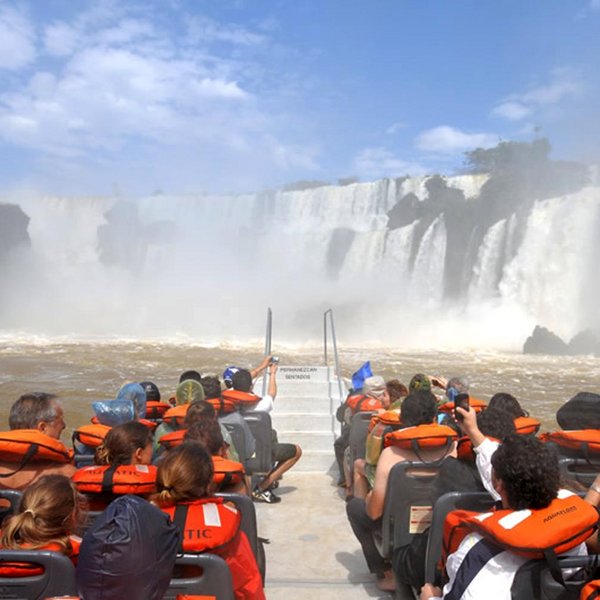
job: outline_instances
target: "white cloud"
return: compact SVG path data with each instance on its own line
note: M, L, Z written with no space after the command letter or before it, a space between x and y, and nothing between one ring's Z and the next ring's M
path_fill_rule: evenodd
M272 180L275 172L317 171L317 149L285 134L293 116L277 111L272 97L267 98L270 109L263 108L264 99L247 89L249 81L259 90L264 69L258 68L247 49L254 45L268 46L269 41L264 27L254 32L238 26L222 26L209 19L195 19L193 23L163 28L143 11L116 5L110 0L102 0L90 10L67 20L50 22L42 30L41 50L53 61L36 63L26 79L12 80L0 94L0 138L6 145L32 149L47 179L71 178L73 172L88 181L122 177L139 180L141 172L164 186L190 185L194 180L202 186L259 187L262 181ZM294 136L302 140L302 132Z
M386 129L386 134L391 135L393 135L397 133L408 126L403 122L396 122L392 124Z
M404 160L392 154L388 149L381 147L373 147L362 150L354 159L354 168L360 176L369 179L373 179L385 177L395 177L407 175L418 175L426 173L426 168L417 163Z
M522 120L531 114L532 110L533 109L518 101L507 101L496 106L492 111L493 115L512 121Z
M510 95L492 109L492 115L513 121L521 120L554 105L558 104L567 99L575 97L582 91L583 86L576 71L564 68L554 70L550 83L533 87L523 93Z
M0 7L0 69L17 70L29 65L36 58L35 37L35 32L32 25L26 15L17 9L6 5Z
M235 45L250 46L263 43L266 39L263 35L251 31L243 27L235 25L226 25L220 24L206 17L199 17L195 16L187 18L188 34L188 41L198 44L205 44L211 42L221 42Z
M445 154L454 154L478 147L489 147L493 146L497 143L498 139L496 135L488 133L467 133L451 126L443 125L422 132L415 138L415 144L417 148L424 151Z

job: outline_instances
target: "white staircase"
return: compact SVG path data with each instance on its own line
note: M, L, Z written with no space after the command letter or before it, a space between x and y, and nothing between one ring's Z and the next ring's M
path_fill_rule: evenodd
M339 425L335 418L335 412L341 400L338 382L333 368L322 366L280 366L277 373L278 392L275 401L275 408L271 414L273 427L277 430L279 442L297 443L302 448L303 454L301 459L294 467L294 471L311 472L327 472L335 461L333 443ZM261 386L257 383L255 389L260 390Z

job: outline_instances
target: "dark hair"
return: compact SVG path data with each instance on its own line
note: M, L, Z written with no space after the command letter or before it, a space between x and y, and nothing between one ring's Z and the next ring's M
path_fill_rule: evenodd
M216 421L217 419L216 413L214 408L211 404L204 400L198 400L191 402L185 416L184 423L184 428L188 428L192 425L197 422Z
M396 401L403 397L408 395L408 390L404 384L397 379L393 379L386 382L385 386L390 398L391 403Z
M156 384L150 381L145 381L140 383L146 393L146 401L160 401L161 397L160 391Z
M202 377L200 373L198 371L194 370L187 370L183 372L182 372L179 378L179 383L183 383L182 382L189 379L201 382Z
M514 434L507 437L492 456L492 465L496 478L502 481L507 497L509 507L514 510L546 508L557 495L560 481L558 462L555 452L548 446L535 437Z
M184 441L199 443L203 447L213 456L219 455L226 445L222 435L219 423L216 420L204 423L200 422L195 423L188 428L184 436Z
M116 466L132 464L133 456L137 449L144 449L153 439L153 435L149 428L137 421L132 421L112 427L106 435L102 444L96 448L95 459L95 464Z
M501 441L508 436L515 433L515 426L513 417L505 411L497 408L488 408L477 414L477 425L482 434L489 436Z
M219 398L221 394L221 385L218 377L210 376L206 376L201 378L201 385L203 386L206 398Z
M413 426L432 423L437 413L437 402L433 392L424 391L414 391L405 398L402 402L400 411L400 415L401 422L404 427Z
M252 389L252 378L251 373L245 369L241 369L233 374L232 379L232 385L233 389L240 391L246 392L250 392Z
M488 404L488 408L494 408L506 411L514 418L529 416L527 412L523 410L516 398L512 395L504 392L493 394Z
M58 416L56 409L56 404L57 396L51 393L39 392L23 394L11 407L9 417L9 426L11 430L20 429L35 429L40 421L51 422Z
M157 492L153 497L153 501L159 506L171 506L180 502L191 501L207 496L211 485L214 471L212 458L209 454L200 444L189 442L184 443L170 450L159 465L157 472Z

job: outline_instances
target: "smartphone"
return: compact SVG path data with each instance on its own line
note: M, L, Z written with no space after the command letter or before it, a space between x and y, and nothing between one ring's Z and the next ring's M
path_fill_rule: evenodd
M470 399L469 394L465 393L460 393L455 396L454 403L455 408L454 411L454 416L457 421L463 421L463 416L459 414L456 410L457 406L467 411L469 410L470 404Z

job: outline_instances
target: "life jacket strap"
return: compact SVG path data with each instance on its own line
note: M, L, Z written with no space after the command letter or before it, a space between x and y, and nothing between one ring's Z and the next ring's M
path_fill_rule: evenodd
M31 442L30 446L16 469L11 472L3 474L0 474L0 478L6 478L11 476L17 473L22 470L33 457L37 452L38 448L38 444L32 443Z

